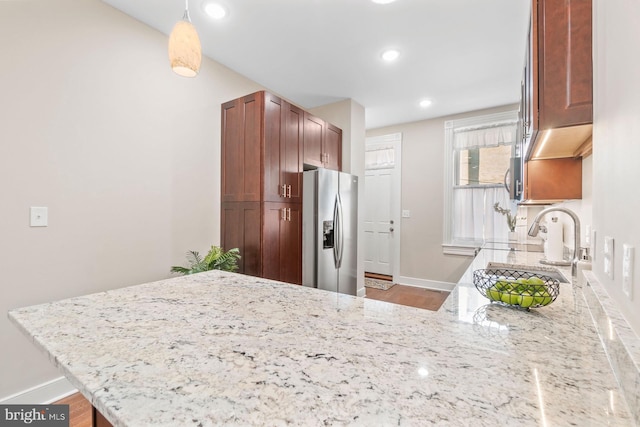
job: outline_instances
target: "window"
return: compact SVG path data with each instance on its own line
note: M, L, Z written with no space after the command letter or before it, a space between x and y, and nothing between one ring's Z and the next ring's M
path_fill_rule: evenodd
M483 242L491 240L507 240L509 230L505 216L494 211L494 204L498 203L502 208L513 209L508 193L504 186L504 181L515 147L517 124L517 111L509 112L445 122L445 228L444 245L479 247Z

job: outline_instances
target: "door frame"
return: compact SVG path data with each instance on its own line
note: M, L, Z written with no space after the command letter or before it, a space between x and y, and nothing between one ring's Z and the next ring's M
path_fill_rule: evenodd
M402 206L401 187L402 169L401 165L402 155L402 132L372 137L365 138L365 154L368 148L379 145L386 145L393 146L394 150L394 171L392 175L391 204L392 219L394 222L394 237L392 240L392 279L395 284L400 277L400 259L401 237L401 212ZM366 172L366 163L365 165L365 174Z

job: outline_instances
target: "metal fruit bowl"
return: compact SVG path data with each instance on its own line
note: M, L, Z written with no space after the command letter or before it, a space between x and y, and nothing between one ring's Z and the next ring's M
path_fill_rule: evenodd
M551 277L521 270L499 269L481 269L473 271L473 283L480 293L491 301L510 306L514 306L528 309L546 306L555 301L559 294L559 281Z

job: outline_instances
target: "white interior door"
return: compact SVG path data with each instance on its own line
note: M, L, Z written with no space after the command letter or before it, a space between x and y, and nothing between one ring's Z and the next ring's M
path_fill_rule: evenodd
M392 249L393 243L394 223L391 211L391 198L393 169L376 169L365 171L365 202L364 223L365 245L365 271L381 274L392 275L393 271Z
M399 276L400 224L400 186L401 134L393 134L379 137L367 138L365 152L364 215L364 243L365 271L373 273L388 275L395 277Z

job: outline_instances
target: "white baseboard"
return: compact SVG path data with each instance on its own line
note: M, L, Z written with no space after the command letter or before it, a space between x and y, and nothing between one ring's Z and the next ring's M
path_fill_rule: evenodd
M0 404L49 404L77 392L77 390L63 376L14 394L1 399L0 400Z
M357 290L357 296L362 297L364 297L366 293L366 289L363 285L363 287Z
M404 276L400 276L396 281L396 283L406 285L423 288L442 291L446 291L450 292L455 288L456 284L454 283L444 282L415 278Z

